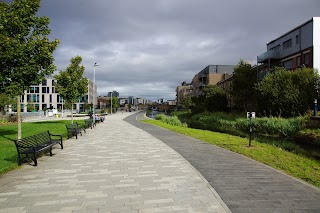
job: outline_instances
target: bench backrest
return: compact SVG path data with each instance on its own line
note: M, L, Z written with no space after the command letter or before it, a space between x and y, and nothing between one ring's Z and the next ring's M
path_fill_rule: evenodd
M30 148L24 148L20 146L30 146L35 147L39 145L44 144L51 141L50 135L49 131L46 131L35 135L34 135L23 138L19 140L16 140L14 141L16 145L17 149L18 149L22 152L27 150Z
M78 128L78 124L76 122L72 124L66 124L66 128L69 129Z

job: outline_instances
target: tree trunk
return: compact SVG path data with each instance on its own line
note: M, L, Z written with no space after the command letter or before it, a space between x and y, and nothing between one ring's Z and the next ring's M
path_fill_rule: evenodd
M17 112L18 128L18 136L17 138L18 140L21 139L22 135L21 134L21 110L20 99L20 95L18 95L17 98Z
M71 104L71 122L73 125L73 101Z

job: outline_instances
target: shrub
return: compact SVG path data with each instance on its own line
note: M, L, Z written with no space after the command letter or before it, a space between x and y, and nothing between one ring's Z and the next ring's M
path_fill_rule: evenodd
M202 113L192 117L189 121L189 126L193 128L203 129L216 131L223 132L231 133L237 132L237 135L239 135L239 130L244 133L247 133L249 128L249 119L245 118L239 118L239 115L230 115L222 113ZM290 137L294 137L295 134L305 126L307 121L306 117L299 116L301 117L290 118L286 119L285 118L273 117L254 118L252 121L252 125L255 133L266 135L278 136L286 138Z
M320 146L320 130L318 129L305 129L307 130L302 130L298 132L295 136L295 142L300 144L307 145L305 144L314 145Z
M159 120L165 123L176 126L186 126L186 124L184 124L177 118L179 117L173 116L170 117L163 114L159 114L154 117L156 118L154 119Z
M8 118L8 121L13 123L18 121L18 117L17 114L10 114ZM21 120L22 122L22 117Z

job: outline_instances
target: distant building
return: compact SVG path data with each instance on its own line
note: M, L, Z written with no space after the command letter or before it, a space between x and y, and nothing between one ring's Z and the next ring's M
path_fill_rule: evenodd
M234 107L235 103L234 105L234 99L232 95L232 87L233 75L230 75L230 76L223 80L217 83L218 86L223 89L226 94L228 102L228 107L230 108Z
M191 83L189 83L183 82L181 85L176 88L176 104L179 106L181 106L184 98L189 95L190 95L192 91L192 87Z
M168 100L163 103L163 104L172 106L176 106L177 105L177 101L175 100Z
M105 96L98 96L97 99L97 108L100 109L105 109L110 107L111 103L111 97Z
M258 79L262 79L273 67L277 66L281 66L288 70L292 70L300 67L303 65L310 68L317 68L320 72L320 17L314 17L301 25L293 29L279 37L267 43L267 52L257 56L258 68Z
M48 76L38 85L34 85L30 86L29 90L26 90L24 95L21 96L21 112L27 112L27 108L28 104L33 105L32 107L35 111L42 110L50 109L50 108L54 109L61 110L63 106L63 100L59 93L56 92L55 85L56 81L54 77ZM94 88L92 81L88 80L88 86L87 84L88 92L84 96L80 98L78 102L74 103L73 109L79 112L85 111L85 104L92 104L94 100L93 101L94 94L96 98L97 89L96 86Z
M115 91L111 92L109 92L108 95L108 97L112 97L110 96L115 97L119 97L119 92Z
M203 94L203 88L208 85L217 85L217 83L227 78L232 74L234 69L236 65L210 65L206 67L203 70L196 74L192 80L192 95L194 96L198 96Z

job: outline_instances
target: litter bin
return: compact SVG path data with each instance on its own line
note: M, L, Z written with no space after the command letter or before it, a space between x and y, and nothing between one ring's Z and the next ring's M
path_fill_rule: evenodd
M59 114L56 114L56 118L59 118Z

